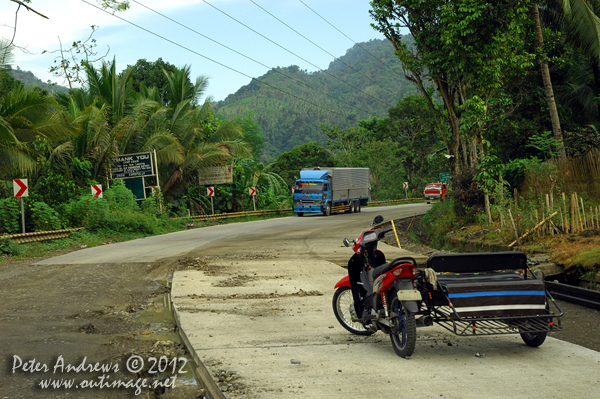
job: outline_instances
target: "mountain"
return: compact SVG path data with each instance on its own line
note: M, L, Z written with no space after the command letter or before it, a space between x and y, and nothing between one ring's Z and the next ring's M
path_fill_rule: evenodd
M17 67L17 69L11 69L7 71L11 76L20 81L27 87L32 86L36 86L48 91L50 93L57 92L68 93L68 88L56 84L49 81L45 83L40 79L35 76L31 71L24 71Z
M400 61L395 55L392 45L386 40L373 40L355 45L341 57L331 62L327 70L314 72L303 71L297 66L281 67L275 68L240 89L215 105L216 112L228 118L242 117L251 113L262 129L264 142L263 156L266 160L274 158L297 145L314 141L323 146L328 138L319 127L320 123L331 126L336 125L342 128L356 126L358 121L375 117L386 117L388 108L395 106L400 99L409 94L416 94L416 89L404 76Z

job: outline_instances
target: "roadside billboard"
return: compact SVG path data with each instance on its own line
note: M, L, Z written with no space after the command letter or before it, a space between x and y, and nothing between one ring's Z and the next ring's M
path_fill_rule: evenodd
M127 154L118 156L113 166L112 173L113 178L117 178L126 179L136 177L150 176L155 175L153 164L153 160L152 153L147 153Z
M223 166L209 167L205 168L199 172L199 185L208 186L212 186L218 184L222 184L233 183L232 165L227 165Z

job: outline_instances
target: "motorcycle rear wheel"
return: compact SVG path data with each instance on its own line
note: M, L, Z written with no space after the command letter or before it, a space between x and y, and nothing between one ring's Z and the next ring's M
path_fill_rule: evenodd
M354 302L351 290L349 287L339 287L334 294L332 302L334 314L339 323L348 331L356 335L368 336L373 334L375 332L365 328L360 322L353 322L352 317L355 313L354 306Z
M396 354L403 358L411 356L414 351L416 343L416 322L414 313L405 308L396 297L391 301L391 310L399 316L391 320L398 325L397 332L390 334L392 345Z

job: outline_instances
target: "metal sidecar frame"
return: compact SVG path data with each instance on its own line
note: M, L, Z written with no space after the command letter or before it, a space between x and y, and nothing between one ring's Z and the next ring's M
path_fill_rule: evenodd
M423 299L419 312L418 325L429 325L436 323L449 331L461 336L512 334L520 334L525 342L531 346L540 346L547 333L562 330L561 319L563 312L547 290L543 281L538 278L529 267L527 256L521 252L497 252L491 253L440 254L431 256L427 262L427 268L420 273L417 279L417 287L420 291Z

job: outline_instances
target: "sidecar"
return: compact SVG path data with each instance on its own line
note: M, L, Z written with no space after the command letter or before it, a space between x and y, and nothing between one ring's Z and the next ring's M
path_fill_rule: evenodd
M417 280L417 286L421 293L423 300L419 313L421 317L416 321L422 325L429 325L435 323L458 335L465 336L507 334L520 334L526 344L533 347L540 346L544 341L548 332L560 331L562 311L546 289L544 281L540 279L529 269L526 255L521 252L498 252L493 253L439 254L431 256L427 262L427 268L421 272Z

